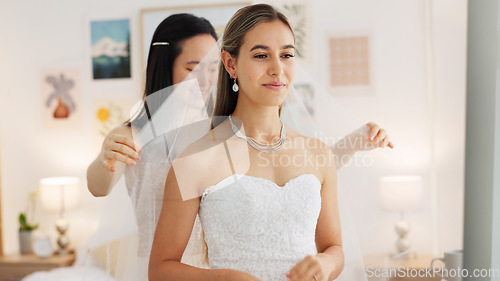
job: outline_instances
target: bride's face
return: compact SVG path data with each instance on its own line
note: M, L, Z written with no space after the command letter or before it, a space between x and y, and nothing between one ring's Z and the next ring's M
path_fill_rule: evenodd
M248 32L245 36L237 58L235 62L235 68L240 91L239 94L245 95L250 99L258 104L270 106L277 106L282 104L292 85L295 75L296 68L295 63L295 58L294 37L289 27L279 20L275 21L260 23Z

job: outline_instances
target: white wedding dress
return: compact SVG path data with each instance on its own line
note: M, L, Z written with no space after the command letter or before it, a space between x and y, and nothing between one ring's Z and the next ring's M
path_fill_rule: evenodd
M138 161L136 166L126 166L125 178L127 190L133 205L137 220L139 244L137 256L145 258L146 265L141 266L141 270L146 272L156 227L161 210L166 178L171 165L168 159L168 155L165 144L169 142L165 138L173 138L176 134L165 134L165 137L159 137L149 143L143 148L141 161ZM196 267L207 268L208 266L206 259L206 247L203 241L203 231L197 215L189 241L183 255L182 262Z
M201 198L199 214L208 248L208 256L210 269L226 268L245 271L264 281L287 280L286 275L295 265L307 256L317 254L315 242L315 232L318 218L321 208L321 183L314 174L303 174L290 180L282 187L269 180L240 174L236 174L228 177L206 190Z

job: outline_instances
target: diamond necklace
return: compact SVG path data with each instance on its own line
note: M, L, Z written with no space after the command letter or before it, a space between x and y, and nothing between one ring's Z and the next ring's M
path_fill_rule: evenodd
M280 138L278 141L268 144L264 144L259 142L253 138L252 137L248 137L241 133L237 126L236 127L232 121L231 115L229 115L229 121L231 125L231 127L233 131L236 136L247 141L251 146L257 150L268 153L276 151L281 149L283 146L285 139L285 134L284 125L283 122L281 128L280 133Z

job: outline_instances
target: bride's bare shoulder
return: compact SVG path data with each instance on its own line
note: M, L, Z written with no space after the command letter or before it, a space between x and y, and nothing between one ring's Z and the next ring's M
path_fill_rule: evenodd
M312 153L317 154L334 153L331 149L326 143L319 139L315 137L309 137L302 134L296 131L289 127L286 127L286 134L287 138L289 138L292 145L295 145L296 148L305 149Z
M225 138L230 137L224 128L219 126L213 129L194 142L188 145L186 149L179 154L172 163L173 170L175 170L175 176L179 186L190 187L186 189L182 189L184 193L189 194L190 198L199 197L203 192L205 187L210 185L214 176L219 174L224 167L223 163L227 162L227 156L223 142Z
M233 135L228 131L228 127L224 122L222 124L211 130L200 138L194 142L187 146L187 148L176 158L189 158L193 165L202 165L216 161L221 152L224 152L224 147L220 145L226 140Z
M287 128L287 137L290 140L288 145L292 147L296 153L303 153L309 157L312 157L314 163L323 163L320 165L325 167L320 167L319 168L317 164L315 168L336 169L335 164L335 157L333 150L323 141L315 137L311 137L303 135L296 131L290 128Z

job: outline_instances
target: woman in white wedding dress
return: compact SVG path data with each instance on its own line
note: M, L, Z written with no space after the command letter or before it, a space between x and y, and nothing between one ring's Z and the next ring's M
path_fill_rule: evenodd
M344 262L337 195L335 158L331 149L319 140L302 136L282 123L280 119L281 106L293 83L295 71L293 32L286 18L269 5L258 4L242 8L232 17L225 30L222 42L222 57L213 122L214 129L186 149L173 163L166 180L163 205L156 231L150 258L149 280L264 280L333 280L341 273ZM201 220L208 249L209 269L201 269L180 263L198 212Z
M132 136L131 127L143 127L143 118L132 119L132 124L125 124L116 128L109 133L103 143L102 149L99 155L89 167L87 175L89 191L96 196L106 196L111 190L121 175L125 176L127 189L132 200L139 228L139 243L138 256L147 263L151 248L152 238L160 210L166 173L170 167L170 163L156 162L147 156L154 155L160 157L165 156L164 145L162 150L161 140L158 146L151 145L142 150L137 145L136 136ZM213 60L209 54L211 45L215 45L216 36L212 26L205 20L192 15L182 14L169 17L159 25L152 40L151 48L148 61L145 97L150 108L160 108L163 98L155 98L161 95L162 87L173 88L172 83L178 84L196 77L200 87L205 92L209 92L214 83L203 83L206 79L206 73L211 71L211 67L205 67L202 62L195 65L190 62L201 62ZM386 131L373 123L368 123L338 142L333 148L337 156L347 156L336 158L338 168L348 159L358 150L363 150L391 146ZM206 267L205 256L203 252L202 231L200 227L193 227L192 240L184 254L183 261L187 263L201 267ZM135 267L139 272L143 272L143 266L136 263L132 265L119 265L130 270ZM166 127L174 128L172 119L164 118L160 122L167 123ZM129 245L124 244L119 249L128 249ZM140 150L142 154L142 159L137 158ZM175 111L169 115L176 115ZM174 51L181 50L180 54Z

